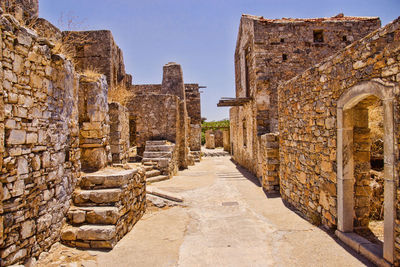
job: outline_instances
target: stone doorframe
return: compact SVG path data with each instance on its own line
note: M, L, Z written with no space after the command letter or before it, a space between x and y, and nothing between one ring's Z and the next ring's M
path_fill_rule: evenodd
M395 202L397 185L395 179L396 175L395 162L396 162L395 153L394 122L394 92L398 87L394 84L383 83L379 79L360 83L350 88L340 98L337 103L337 180L338 200L338 230L344 232L353 232L354 198L354 170L353 153L346 153L345 149L352 148L352 128L346 128L346 118L345 111L352 108L365 98L372 95L382 100L384 113L384 218L384 242L383 253L384 259L393 264L394 258L394 243L395 231L394 233L396 208Z

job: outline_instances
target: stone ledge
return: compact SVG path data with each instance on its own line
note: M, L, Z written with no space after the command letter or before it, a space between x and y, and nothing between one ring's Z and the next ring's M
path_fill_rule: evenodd
M353 232L349 233L344 233L336 229L335 234L340 240L353 249L358 253L362 255L378 266L387 267L387 266L393 266L383 258L382 250L379 245L375 244L360 236Z

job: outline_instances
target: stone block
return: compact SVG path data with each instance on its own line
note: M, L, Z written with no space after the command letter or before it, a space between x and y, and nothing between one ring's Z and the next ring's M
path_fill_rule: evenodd
M92 171L96 171L106 167L107 163L107 157L106 153L105 148L101 147L99 148L86 148L82 149L81 160L82 168L83 170Z
M12 145L24 144L26 141L26 131L22 130L18 130L14 129L9 132L9 135L7 139L7 144Z

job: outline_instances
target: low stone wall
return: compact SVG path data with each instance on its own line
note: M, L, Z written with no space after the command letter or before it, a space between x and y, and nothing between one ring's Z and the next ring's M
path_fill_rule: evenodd
M112 163L127 163L130 144L129 143L129 113L127 108L118 103L110 103L109 106L110 130L110 139L112 159Z
M270 134L265 134L261 136L261 147L260 147L262 159L262 185L263 189L267 192L279 192L279 133L268 133Z
M110 143L110 129L107 98L108 88L107 82L105 76L101 75L97 77L89 77L81 75L80 79L79 100L80 147L82 151L81 158L82 170L87 171L96 171L105 167L111 162Z
M2 170L0 181L0 232L0 256L3 266L24 262L46 250L60 238L60 231L70 204L71 194L80 175L80 165L78 111L78 84L73 65L62 56L53 54L48 46L37 38L33 31L19 26L11 16L0 16L0 80L2 85L0 92L0 166Z
M75 205L83 205L88 204L89 208L85 209L78 206L74 207L68 214L68 222L75 227L68 226L63 230L62 237L63 243L70 246L84 248L91 248L95 249L102 248L112 248L125 234L131 230L136 223L144 214L146 210L146 182L145 171L143 167L139 167L134 169L124 170L113 169L113 173L109 171L108 175L100 172L91 174L96 177L100 177L100 179L87 179L79 184L80 188L87 190L99 188L106 188L121 179L125 182L119 186L122 190L118 197L117 201L113 202L112 206L118 210L117 214L110 212L106 212L100 215L90 211L90 207L97 206L104 206L110 203L92 203L85 197L79 196L80 189L75 193L74 202ZM95 216L102 216L101 221L107 221L109 225L115 225L115 235L112 239L99 241L93 233L87 232L78 226L83 224L87 226L96 225L96 221L100 219ZM119 178L108 181L108 177L112 175L119 175ZM107 200L108 195L103 195L96 200L98 201L103 200ZM99 184L100 181L104 181L104 184Z

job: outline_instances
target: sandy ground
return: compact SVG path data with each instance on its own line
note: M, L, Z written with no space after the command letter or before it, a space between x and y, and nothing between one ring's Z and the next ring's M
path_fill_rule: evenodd
M180 206L164 209L151 208L127 235L110 251L81 251L58 245L50 253L40 257L39 266L108 266L113 267L138 266L285 266L372 266L368 261L356 254L326 231L310 224L284 205L278 196L267 196L263 191L254 177L231 162L230 157L204 158L202 162L178 174L173 179L153 184L159 189L181 195L184 199L184 207Z

